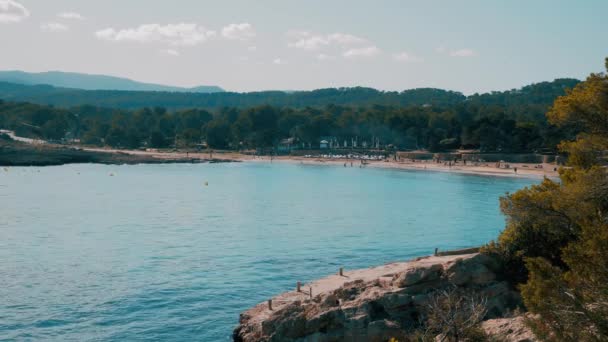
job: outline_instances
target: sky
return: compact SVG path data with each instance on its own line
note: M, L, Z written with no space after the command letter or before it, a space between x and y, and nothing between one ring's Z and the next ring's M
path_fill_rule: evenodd
M459 91L466 94L517 88L531 83L569 77L582 79L592 72L602 71L608 51L606 36L608 29L608 1L602 0L338 0L171 0L0 0L0 70L19 70L38 72L54 70L118 76L140 81L180 86L217 85L232 91L289 90L308 90L320 88L362 86L386 90L402 90L421 87L433 87Z

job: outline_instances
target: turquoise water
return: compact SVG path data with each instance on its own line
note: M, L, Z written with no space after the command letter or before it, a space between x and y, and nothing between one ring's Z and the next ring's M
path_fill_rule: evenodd
M360 268L431 253L436 248L457 248L481 244L496 237L505 222L498 209L498 196L533 183L539 180L487 177L442 173L284 164L236 163L207 165L147 165L129 166L75 165L41 168L12 168L7 172L0 170L0 340L121 341L141 340L228 341L241 311L280 292L292 289L297 281L306 281L334 273L341 267Z

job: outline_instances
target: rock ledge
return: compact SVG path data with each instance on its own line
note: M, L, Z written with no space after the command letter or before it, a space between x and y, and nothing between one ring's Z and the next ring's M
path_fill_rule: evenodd
M345 272L341 275L333 275L302 286L300 292L294 291L284 293L272 298L272 311L266 303L261 303L241 314L240 323L233 333L234 341L250 342L255 341L313 341L317 342L334 341L385 341L392 337L403 337L409 328L418 324L421 311L435 292L454 286L475 290L487 299L490 318L500 317L519 302L519 295L510 288L507 282L499 280L496 273L498 265L491 257L477 253L458 255L424 257L408 262L393 263L374 268Z

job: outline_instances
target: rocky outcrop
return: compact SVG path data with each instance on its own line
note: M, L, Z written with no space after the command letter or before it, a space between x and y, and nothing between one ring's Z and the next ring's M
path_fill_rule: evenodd
M490 319L482 322L481 327L485 332L485 333L499 341L510 342L533 342L537 340L529 328L524 323L525 318L524 314L509 318L504 318Z
M133 150L124 152L111 150L95 149L86 149L47 144L43 145L33 145L19 142L9 141L4 141L0 138L0 166L46 166L85 163L93 163L113 165L132 164L161 164L184 163L213 163L236 162L236 160L211 158L213 159L200 158L200 153L198 158L187 157L183 154L159 153L147 153Z
M262 303L241 314L239 326L234 331L234 340L246 342L255 341L385 341L393 337L403 337L409 329L419 324L420 316L434 294L438 291L455 286L472 290L487 299L488 317L499 317L519 302L518 294L505 282L497 279L497 263L491 258L481 254L474 254L426 257L405 263L394 263L374 268L349 272L339 275L334 275L303 286L301 292L287 292L272 299L272 311L267 303Z

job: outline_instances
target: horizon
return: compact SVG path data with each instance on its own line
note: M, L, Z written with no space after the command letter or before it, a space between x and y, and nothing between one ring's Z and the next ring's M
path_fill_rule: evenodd
M526 85L563 78L583 79L591 72L601 70L603 57L608 54L608 49L588 41L600 41L608 26L601 16L608 8L608 4L597 0L588 1L586 7L546 0L530 4L519 1L496 5L477 0L466 1L468 6L451 3L389 0L378 6L364 1L323 3L319 1L300 4L271 1L263 7L237 0L219 4L189 0L180 1L178 5L138 0L125 4L114 0L90 3L62 0L51 3L35 0L0 0L0 34L6 46L0 69L33 72L59 71L118 77L142 82L189 88L204 85L218 86L230 92L285 91L305 91L330 88L368 87L384 91L400 91L419 88L436 88L460 92L466 95L516 89ZM544 30L533 29L542 25Z
M151 82L147 82L115 75L82 73L57 70L52 70L37 72L31 72L20 70L0 70L0 72L24 72L30 74L59 73L84 75L89 76L110 77L122 79L138 83L172 87L181 87L184 89L193 89L199 87L209 87L218 86L224 90L220 92L243 94L261 92L273 92L275 91L287 93L310 92L327 89L344 89L363 88L372 89L381 92L405 92L420 89L434 89L459 93L467 97L475 95L479 95L488 94L494 92L506 92L521 89L528 86L546 82L554 82L558 80L569 79L574 79L581 82L583 79L564 77L557 77L551 80L539 81L521 85L514 88L497 90L489 90L484 92L472 93L468 94L452 89L428 87L421 86L421 87L393 90L389 90L363 86L342 86L307 89L264 89L241 92L223 88L221 85L207 84L201 84L185 87L172 84L163 84ZM97 91L94 89L85 89L59 86L55 85L50 86L57 88L63 88L87 91ZM40 83L38 84L22 84L26 86L47 85L51 84ZM149 92L149 90L141 90L140 92ZM216 93L200 93L212 95ZM14 82L2 81L0 82L9 83ZM116 91L124 91L122 90L116 89ZM171 92L169 91L159 91L162 92Z

